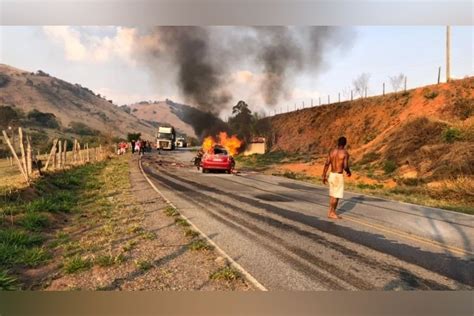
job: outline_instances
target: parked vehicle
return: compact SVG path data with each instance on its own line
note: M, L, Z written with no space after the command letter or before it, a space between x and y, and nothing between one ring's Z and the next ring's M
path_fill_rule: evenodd
M160 126L157 133L156 138L156 147L159 151L161 149L168 150L174 150L175 148L176 133L173 127L171 126Z
M183 137L178 137L176 140L176 147L179 148L185 148L187 147L187 143L185 138Z

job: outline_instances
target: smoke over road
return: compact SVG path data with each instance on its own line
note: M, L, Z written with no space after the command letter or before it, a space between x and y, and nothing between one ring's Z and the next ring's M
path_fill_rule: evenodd
M217 115L225 108L229 107L234 97L232 89L232 72L247 67L256 70L260 96L265 105L272 106L289 97L293 80L305 70L316 76L326 67L323 57L339 46L351 43L352 35L351 30L333 27L178 27L156 27L147 34L146 45L136 45L141 54L136 54L142 63L168 63L177 71L176 82L180 91L187 101L204 111Z

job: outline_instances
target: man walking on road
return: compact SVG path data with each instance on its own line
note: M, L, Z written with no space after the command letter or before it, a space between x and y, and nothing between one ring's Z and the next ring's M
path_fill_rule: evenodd
M349 155L345 148L347 141L345 137L339 137L336 149L331 150L324 165L323 176L323 183L326 184L329 182L329 189L330 203L328 215L328 218L335 219L339 219L343 218L336 214L336 210L339 199L343 198L344 184L343 171L346 171L348 177L352 176L349 167ZM331 166L331 170L328 178L326 177L329 166Z

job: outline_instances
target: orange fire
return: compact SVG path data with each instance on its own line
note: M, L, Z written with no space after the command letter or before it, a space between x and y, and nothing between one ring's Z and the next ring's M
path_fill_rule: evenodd
M233 156L237 154L239 149L242 145L242 141L238 139L236 135L228 136L227 132L220 132L217 139L211 136L209 136L204 139L202 147L205 152L209 152L213 147L214 145L218 144L224 147L229 153L229 154Z
M209 136L205 138L203 142L202 147L204 151L205 152L209 152L215 144L215 141L213 137L211 136Z

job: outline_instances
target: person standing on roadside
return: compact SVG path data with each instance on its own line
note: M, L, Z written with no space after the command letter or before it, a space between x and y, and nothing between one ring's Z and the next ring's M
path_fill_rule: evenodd
M135 145L136 141L135 140L131 140L131 146L132 154L136 153L135 152Z
M343 171L345 171L348 177L351 177L351 172L349 166L349 155L345 147L348 140L343 136L338 139L337 147L330 151L324 166L323 175L323 183L325 184L329 183L329 190L330 202L328 214L328 218L335 219L341 219L342 217L336 214L336 210L339 199L343 199L344 183ZM331 170L328 178L326 177L329 166L331 166Z

